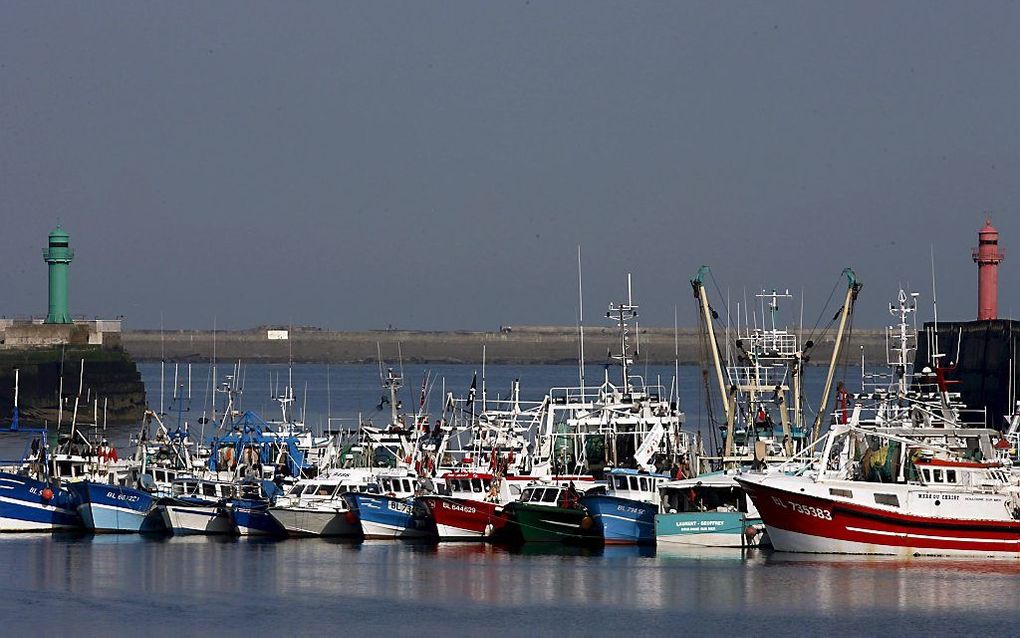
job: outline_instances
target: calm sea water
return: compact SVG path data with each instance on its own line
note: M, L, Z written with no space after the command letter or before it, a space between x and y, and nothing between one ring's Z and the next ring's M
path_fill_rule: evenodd
M515 551L475 544L416 545L403 542L336 543L319 539L259 540L62 534L58 535L0 535L0 635L296 636L315 635L459 636L500 634L541 636L638 635L644 636L801 634L904 635L1015 634L1020 622L1020 562L925 559L910 560L804 556L759 552L618 548L591 550L534 546ZM298 411L304 406L307 423L322 427L329 417L386 419L376 408L380 395L377 366L307 366L293 367ZM539 399L549 386L576 384L577 369L566 366L490 366L485 375L490 396L507 393L514 378L521 379L522 399ZM270 387L286 384L287 366L254 365L245 367L243 406L271 414ZM193 366L191 402L172 403L173 368L166 368L164 406L172 426L177 405L192 428L207 407L207 366ZM680 397L691 428L709 428L699 369L682 367ZM476 366L429 366L454 393L465 394ZM405 366L405 405L416 404L424 366ZM142 365L153 407L159 406L159 364ZM649 367L646 375L669 388L672 367ZM815 404L822 380L822 371L809 371L808 395ZM112 439L125 442L133 428L110 429ZM602 380L600 366L586 372L589 384ZM441 380L431 394L433 407L441 404ZM187 387L186 368L180 368L177 379ZM4 442L10 452L22 443Z
M129 536L0 536L0 613L3 635L289 636L360 635L412 636L509 635L549 636L800 635L906 635L1015 634L1020 615L1020 565L1010 562L926 560L910 561L807 557L734 551L681 553L620 548L589 552L542 547L517 553L483 545L461 544L430 546L399 542L333 543L313 538L277 541L215 540L201 537L158 539Z

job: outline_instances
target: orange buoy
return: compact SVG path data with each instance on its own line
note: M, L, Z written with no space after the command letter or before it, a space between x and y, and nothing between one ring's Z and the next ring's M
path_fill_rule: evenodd
M54 494L51 488L47 487L42 490L41 495L43 500L48 502L53 498Z

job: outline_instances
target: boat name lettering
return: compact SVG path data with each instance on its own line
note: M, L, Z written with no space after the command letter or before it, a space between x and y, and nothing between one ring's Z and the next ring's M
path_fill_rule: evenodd
M639 514L643 511L639 508L633 507L632 506L618 505L617 507L617 511L633 514Z
M388 501L388 509L405 514L410 515L412 514L412 507L408 504L397 501L391 501Z
M113 500L128 502L132 503L136 502L140 500L138 496L129 494L119 494L115 492L109 491L106 493L106 497Z
M475 508L462 505L454 503L448 503L445 501L440 501L443 507L443 508L455 511L471 514L476 513L477 510Z
M960 496L957 494L948 494L926 493L918 493L916 498L922 499L941 500L945 501L952 500L959 500Z
M818 518L824 520L832 520L832 516L831 511L813 506L808 506L793 502L794 501L787 501L791 509L801 514Z

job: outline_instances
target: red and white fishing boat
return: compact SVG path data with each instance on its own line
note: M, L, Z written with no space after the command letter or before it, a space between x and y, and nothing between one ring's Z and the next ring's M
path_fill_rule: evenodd
M1008 461L997 456L997 431L972 428L866 428L855 425L836 426L824 440L824 453L812 468L791 475L779 470L764 474L745 474L735 478L754 502L768 530L773 545L778 551L851 554L1008 556L1020 559L1020 490L1010 471Z
M434 520L439 541L483 540L502 527L506 520L502 514L503 506L516 498L521 489L511 489L511 480L492 474L473 472L450 472L442 475L448 495L433 494L417 497L425 504ZM522 482L526 483L535 479L529 478Z

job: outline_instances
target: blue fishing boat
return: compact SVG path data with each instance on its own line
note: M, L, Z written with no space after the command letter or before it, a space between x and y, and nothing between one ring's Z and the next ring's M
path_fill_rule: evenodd
M270 481L250 481L238 485L238 498L231 499L226 502L226 507L234 526L239 534L243 536L286 536L286 530L272 515L269 509L274 498L281 493L279 488Z
M427 508L414 498L417 487L416 478L405 470L395 469L378 469L378 478L381 494L362 492L350 492L344 495L359 520L363 536L367 539L422 538L434 533L434 527L431 523Z
M86 480L70 484L69 488L77 503L77 508L85 527L97 532L158 532L166 530L162 515L157 506L157 499L149 492L124 486L101 483Z
M350 493L345 495L360 522L363 536L367 539L423 538L429 535L429 521L427 511L410 499L364 493Z
M659 486L669 480L668 475L643 473L633 469L615 468L606 473L607 487L604 493L600 490L594 490L582 495L580 501L594 520L594 527L606 544L653 544L655 540L655 516L658 512Z
M43 531L78 528L82 526L82 521L75 507L75 500L67 490L56 487L48 481L6 472L0 472L0 532L19 531Z
M16 472L0 472L0 532L13 531L46 531L81 527L82 522L71 494L50 479L47 440L47 431L43 428L22 428L19 420L18 403L18 371L15 369L15 387L11 425L0 432L36 435L29 444L19 463L21 469Z

